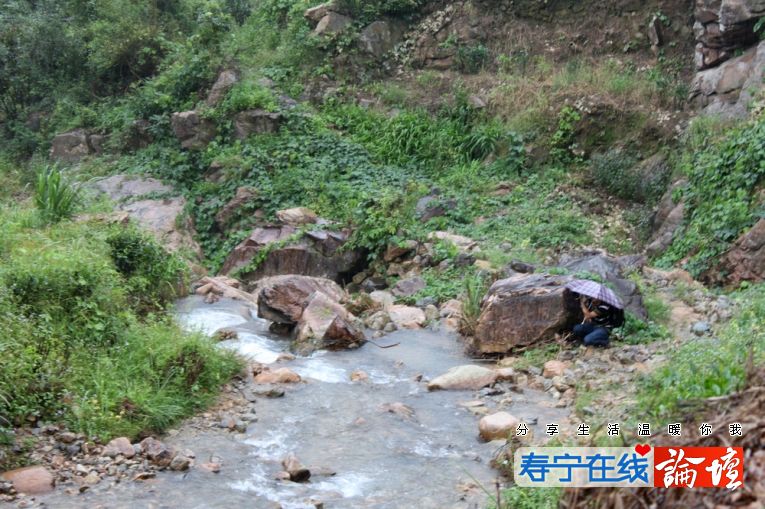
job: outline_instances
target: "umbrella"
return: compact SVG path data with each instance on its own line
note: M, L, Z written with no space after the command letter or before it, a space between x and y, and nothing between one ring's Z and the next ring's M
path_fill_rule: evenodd
M611 290L602 284L589 280L583 280L579 279L571 282L566 285L566 288L573 292L593 298L601 301L618 309L623 309L624 306L618 296Z

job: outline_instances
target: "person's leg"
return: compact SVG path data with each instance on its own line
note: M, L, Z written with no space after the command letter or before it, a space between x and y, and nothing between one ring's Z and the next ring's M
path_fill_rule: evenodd
M591 332L584 337L584 344L587 346L608 346L609 342L609 334L608 330L604 327L596 327Z
M588 334L592 333L595 328L594 324L588 323L584 323L582 324L578 324L574 326L572 330L575 336L582 338L586 337Z

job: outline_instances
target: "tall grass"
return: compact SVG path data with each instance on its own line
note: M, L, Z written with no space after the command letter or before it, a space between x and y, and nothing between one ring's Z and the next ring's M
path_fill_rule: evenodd
M80 203L80 194L78 188L64 178L61 171L56 166L46 166L38 172L35 187L34 201L42 220L46 223L55 223L69 218L73 215Z

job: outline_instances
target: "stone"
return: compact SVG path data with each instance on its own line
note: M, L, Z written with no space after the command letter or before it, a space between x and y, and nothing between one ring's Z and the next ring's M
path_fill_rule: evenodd
M54 477L45 467L39 466L32 466L8 471L0 474L0 478L11 482L14 488L17 492L29 495L37 495L51 492L54 487Z
M367 317L364 321L365 325L369 328L375 330L384 330L385 328L391 321L389 314L384 310L380 310Z
M362 370L356 370L351 373L350 378L351 382L365 382L369 380L369 375L365 372Z
M566 363L556 360L552 360L545 362L542 375L547 378L552 378L558 376L562 376L568 367Z
M606 281L620 298L626 309L641 319L646 319L647 315L638 285L624 275L630 270L640 268L644 263L644 257L615 257L601 250L592 250L570 255L564 255L559 261L559 265L571 273L586 272L596 274Z
M424 325L426 321L425 313L421 309L414 307L402 305L392 305L388 310L389 315L392 322L397 328L412 329L417 329Z
M173 188L156 179L121 174L97 181L93 185L95 190L104 194L117 203L116 209L127 214L127 217L152 234L159 243L169 251L180 251L193 254L201 259L202 254L200 246L194 239L196 233L193 223L184 213L186 202L185 198L178 196L163 198L150 198L145 195L170 194L175 192Z
M280 113L276 112L271 112L260 109L240 111L234 117L234 134L237 139L244 140L252 135L271 134L277 133L285 120L284 116Z
M380 411L391 413L400 417L406 420L410 420L414 419L415 413L414 409L407 405L400 402L394 402L392 403L387 403L380 406Z
M51 159L71 163L79 162L84 157L93 154L94 150L89 141L90 134L85 129L76 129L56 135L53 139L49 155Z
M368 54L377 59L381 59L384 55L393 50L396 44L402 40L406 27L404 23L396 21L379 20L373 22L364 28L359 35L358 44L361 49Z
M251 235L234 248L224 262L221 273L227 275L237 272L239 278L246 282L255 282L267 277L288 274L321 277L337 281L342 281L358 271L358 266L364 260L361 251L352 249L342 249L348 239L348 231L309 231L302 233L293 225L268 225L254 229ZM251 265L253 259L258 258L264 249L267 253L254 270L241 270Z
M259 282L254 293L258 296L258 316L279 323L293 325L299 321L310 298L315 292L323 293L336 303L345 300L346 294L340 286L328 279L296 275L267 277Z
M299 383L303 380L298 374L288 368L278 368L273 370L267 369L256 375L254 379L256 383L260 384L291 383Z
M162 442L151 437L148 437L140 442L144 455L153 463L158 466L163 467L169 466L174 456L174 451Z
M258 301L257 297L240 289L241 283L235 279L224 276L219 276L213 277L205 276L195 283L196 288L195 293L202 296L213 294L220 297L242 301L254 307L258 305ZM244 318L249 318L245 313Z
M756 46L714 68L703 70L697 73L691 84L690 98L698 105L703 107L703 114L719 116L728 119L743 119L749 115L749 109L756 99L763 86L763 76L765 72L765 40Z
M747 47L757 41L757 35L752 28L759 18L765 15L765 2L761 0L696 0L695 5L695 17L694 32L698 43L696 49L696 60L698 69L703 69L716 66L734 54L736 50Z
M445 373L435 378L428 383L428 390L477 390L494 384L497 378L497 373L495 370L475 365L463 365L451 368Z
M699 321L694 323L691 328L691 330L694 334L698 336L702 336L710 332L711 328L708 322L703 321Z
M663 195L655 212L652 218L651 223L653 234L649 243L646 247L646 254L651 257L657 256L665 251L671 244L673 240L676 232L682 223L684 216L684 201L675 202L673 196L676 190L685 187L688 181L681 179L672 184Z
M351 24L352 20L350 17L334 12L330 11L320 19L315 28L313 33L317 36L330 35L342 32L347 26Z
M661 21L658 16L654 15L651 19L648 24L648 37L652 47L660 47L663 43L663 31Z
M234 216L238 214L241 209L248 204L253 202L259 195L258 191L255 187L249 186L241 186L236 189L234 197L225 204L218 212L215 216L215 222L219 231L224 231Z
M314 224L317 222L318 216L310 209L303 207L298 207L277 211L276 214L277 218L282 222L293 226L298 225Z
M102 456L107 456L113 458L118 455L122 455L126 458L132 458L135 454L134 448L129 439L125 437L119 437L110 441L106 446L102 452Z
M214 107L218 105L225 97L230 90L239 80L239 76L237 71L229 69L223 71L219 74L206 99L207 106Z
M527 346L554 340L556 333L570 328L581 321L581 311L573 294L564 288L573 278L569 276L557 276L542 274L518 274L506 279L496 281L489 289L481 304L481 310L471 348L475 354L508 353L518 346Z
M734 287L744 281L759 282L765 280L765 219L760 219L753 227L739 237L722 259L720 270L705 274L706 279L712 281L724 274L724 282Z
M70 444L72 443L76 440L77 436L75 433L67 431L60 433L57 437L59 441L65 444Z
M378 306L384 310L388 309L394 305L395 300L392 294L386 291L380 290L376 290L369 293L370 299Z
M488 442L494 440L507 439L509 436L514 435L517 428L521 422L518 418L506 412L498 412L482 417L479 422L479 434L482 439Z
M174 471L185 471L189 469L191 462L190 458L182 454L176 454L173 458L169 465L169 468Z
M307 482L311 476L311 471L302 464L295 455L290 455L282 460L282 465L284 469L289 475L289 479L294 482Z
M425 307L424 311L427 322L437 322L440 318L440 313L437 307L432 304L430 304Z
M316 24L323 18L327 15L332 7L332 2L326 2L316 6L308 9L304 12L304 16L306 19L314 24Z
M395 284L391 290L392 294L397 297L410 297L426 287L426 283L424 279L419 276L402 279Z
M460 252L467 252L478 251L478 243L472 239L464 236L448 233L450 232L436 231L428 234L428 239L433 240L440 240L449 242L456 246Z
M217 131L215 124L212 120L204 118L195 110L177 112L172 114L171 119L171 126L176 138L180 141L182 148L192 150L199 150L204 148L215 138Z
M386 262L391 262L399 258L401 258L413 252L417 247L416 241L410 240L401 243L388 245L383 255L383 260Z
M300 318L298 325L294 348L301 354L306 355L317 349L327 349L334 350L360 347L365 341L364 334L358 319L337 302L318 290L310 296Z

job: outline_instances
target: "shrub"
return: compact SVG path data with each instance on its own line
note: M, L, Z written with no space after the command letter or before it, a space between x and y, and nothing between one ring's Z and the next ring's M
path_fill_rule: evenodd
M43 221L47 223L54 223L71 217L74 213L79 204L79 192L75 186L64 179L60 170L54 166L44 168L38 172L35 190L35 204Z
M611 194L620 198L640 203L652 203L658 200L666 187L669 176L669 168L665 165L650 165L650 160L640 165L636 157L620 149L612 149L603 154L596 154L592 157L591 168L591 177L595 185L602 187Z
M488 61L489 57L489 52L487 47L482 44L474 45L459 45L457 49L455 61L458 69L462 72L468 74L473 74L477 73L483 69Z

